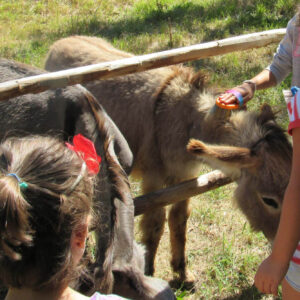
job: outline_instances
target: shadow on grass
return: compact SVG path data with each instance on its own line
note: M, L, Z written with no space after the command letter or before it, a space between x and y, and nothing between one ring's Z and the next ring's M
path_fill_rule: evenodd
M294 13L294 7L297 1L293 0L287 3L281 8L275 8L279 0L274 1L264 0L259 1L251 0L215 0L211 5L197 4L187 1L183 1L176 5L169 4L159 5L160 1L156 1L156 5L150 2L144 2L143 7L134 6L124 17L110 18L99 10L89 15L83 14L80 10L57 29L49 28L48 32L38 28L29 33L29 39L17 55L14 49L1 50L1 55L29 63L46 54L49 47L55 40L72 35L81 35L100 36L110 41L115 41L119 39L126 41L126 50L137 54L148 53L148 44L141 42L133 43L135 39L146 34L153 40L160 34L164 35L163 39L170 40L163 43L158 42L156 46L151 48L151 53L181 46L185 36L190 35L200 43L224 38L234 35L239 35L246 32L255 32L275 28L285 27L288 21ZM169 37L169 25L176 36L174 43ZM142 43L141 47L136 46Z
M242 292L241 294L233 296L230 296L226 298L221 299L223 300L258 300L262 299L265 295L258 292L258 291L254 285L252 286L246 287ZM273 298L278 300L281 298Z
M134 11L130 12L128 17L113 21L105 21L101 20L101 15L83 16L79 15L71 17L67 25L55 32L47 34L47 38L54 40L61 37L75 34L101 36L107 39L111 40L129 35L151 34L158 33L167 30L169 22L177 29L183 28L188 32L192 34L197 34L197 31L201 30L203 36L201 41L207 41L224 38L229 35L236 35L240 34L246 30L251 31L257 31L275 28L285 27L288 21L293 14L293 4L287 5L283 8L274 11L274 1L264 0L259 1L229 0L226 1L220 0L207 7L200 4L196 4L189 2L184 2L171 7L167 5L153 6L149 8L145 6L145 14ZM207 23L216 21L221 21L222 25L214 29L209 29ZM39 31L35 31L32 36L39 38L42 33Z

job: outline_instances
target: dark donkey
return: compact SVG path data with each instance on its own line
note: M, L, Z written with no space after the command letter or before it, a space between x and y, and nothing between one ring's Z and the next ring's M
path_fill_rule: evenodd
M204 75L186 67L168 67L110 79L91 82L85 85L99 100L124 135L134 155L133 175L141 176L144 193L160 189L165 185L170 185L199 176L203 160L217 168L221 168L237 180L238 185L235 195L239 206L255 230L262 230L270 240L274 237L278 224L283 196L289 178L292 148L281 128L277 125L270 107L265 106L260 113L242 112L235 112L229 117L225 111L213 111L216 93L207 89ZM51 71L130 57L133 55L118 50L100 38L80 36L74 36L57 41L51 48L45 66ZM171 263L174 271L178 272L182 281L188 280L185 256L186 224L190 212L188 207L189 199L171 206L168 218L172 251ZM154 274L154 259L165 221L165 209L160 208L143 215L141 226L143 233L142 240L148 251L148 274ZM207 146L202 148L196 143L190 144L189 150L200 155L196 156L186 151L186 146L191 138L198 139L205 143L232 146L232 148Z
M75 134L80 133L92 140L95 145L98 154L102 157L101 168L98 177L94 208L97 215L97 222L95 228L97 239L95 259L90 267L93 282L83 282L86 288L90 285L86 293L98 290L104 293L113 292L134 299L173 299L174 295L167 283L144 275L144 250L134 242L133 228L134 224L134 208L127 176L124 170L130 172L132 161L132 155L127 143L118 129L92 95L83 86L78 86L50 90L37 94L28 94L0 102L0 139L13 135L40 134L48 134L58 136L66 141L71 139ZM40 74L44 71L29 66L4 59L0 59L0 82Z

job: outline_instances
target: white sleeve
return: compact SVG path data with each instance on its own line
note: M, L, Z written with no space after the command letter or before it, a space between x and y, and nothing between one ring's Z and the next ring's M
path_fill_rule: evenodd
M290 20L287 26L286 33L283 39L280 43L274 56L272 62L266 69L270 70L275 77L276 79L277 84L278 84L286 78L292 71L292 66L293 36L293 32L295 25L296 17L294 17L294 18Z

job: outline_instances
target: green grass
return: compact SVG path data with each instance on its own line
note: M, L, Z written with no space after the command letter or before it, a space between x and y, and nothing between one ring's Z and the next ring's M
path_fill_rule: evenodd
M90 35L104 37L116 47L137 54L143 54L220 39L247 33L286 27L288 20L293 16L295 7L298 1L285 0L146 0L0 0L0 56L24 62L42 68L48 48L55 40L74 34ZM232 184L193 198L192 213L188 223L187 246L188 269L196 276L195 288L193 292L182 288L175 291L178 300L203 299L207 300L214 299L273 299L272 297L259 294L253 286L254 275L260 261L268 254L269 244L261 233L253 233L243 215L235 208L232 191L236 185ZM277 45L271 45L264 48L232 53L187 63L187 65L204 70L210 74L212 83L221 87L231 87L255 75L270 63ZM257 92L255 98L247 107L251 110L257 110L262 103L269 102L278 112L278 122L286 128L288 121L281 89L290 87L290 78L287 78L279 87ZM156 276L170 280L172 275L168 261L170 252L167 226L159 248L156 264ZM139 182L132 182L134 196L140 193ZM136 225L136 236L139 240L140 233Z

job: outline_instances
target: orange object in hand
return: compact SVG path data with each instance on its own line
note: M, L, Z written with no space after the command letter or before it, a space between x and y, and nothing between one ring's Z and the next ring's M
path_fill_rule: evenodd
M233 109L237 109L243 106L244 103L243 98L243 97L240 92L236 91L238 90L230 89L232 90L228 90L224 93L230 93L234 95L237 99L239 103L237 104L225 104L221 102L220 101L220 97L218 97L216 101L216 105L220 107L220 108L232 110Z
M216 105L221 108L224 109L226 109L231 110L240 108L240 105L238 104L225 104L221 102L220 103L220 98L219 96L216 100Z

